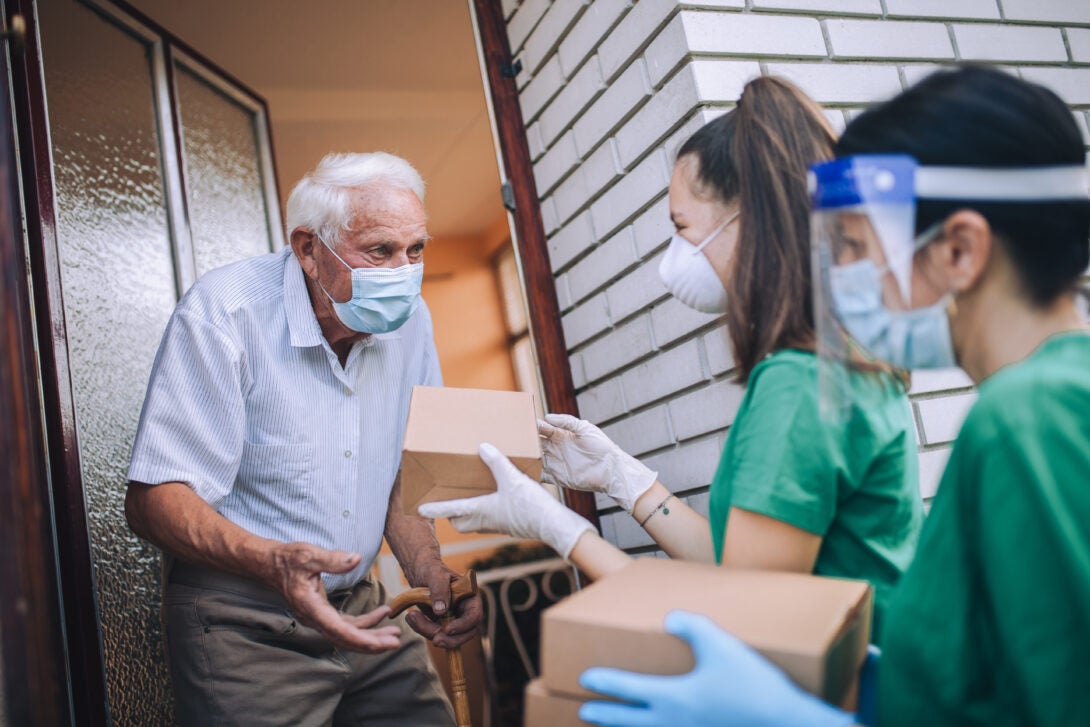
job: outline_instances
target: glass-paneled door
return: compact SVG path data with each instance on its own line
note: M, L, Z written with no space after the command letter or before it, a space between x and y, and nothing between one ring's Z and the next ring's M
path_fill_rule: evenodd
M39 63L40 88L27 87L27 121L39 144L30 150L41 196L26 214L40 216L41 236L28 242L41 247L33 273L38 298L45 295L43 357L51 359L55 380L42 382L51 405L45 411L56 502L59 561L74 682L86 677L85 706L97 724L93 677L75 673L94 669L97 651L109 714L119 726L171 724L171 704L159 623L160 579L158 552L130 532L124 517L125 473L146 384L160 337L174 304L198 276L217 266L282 247L283 239L264 101L151 22L111 0L18 0L30 12L41 51L27 64Z

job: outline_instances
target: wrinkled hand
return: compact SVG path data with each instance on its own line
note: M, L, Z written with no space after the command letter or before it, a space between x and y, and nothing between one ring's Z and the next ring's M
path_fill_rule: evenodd
M281 593L298 622L320 632L337 648L368 653L376 653L399 648L400 629L395 626L374 627L389 614L389 606L383 606L368 613L353 616L341 613L330 604L321 577L322 573L347 573L360 563L361 555L341 551L332 551L302 542L277 544L272 552L269 566L264 574L264 580Z
M453 617L444 624L441 619L448 613L451 596L451 582L459 575L437 560L431 560L428 565L416 568L416 574L410 579L410 585L427 587L431 593L432 605L431 609L410 610L406 615L406 621L411 628L441 648L452 649L459 647L473 638L483 617L483 603L479 593L455 603Z
M492 472L497 484L497 492L482 496L422 504L417 511L421 516L429 518L446 517L459 532L505 532L517 537L541 540L567 558L582 534L595 529L588 521L562 504L539 484L521 472L494 446L488 443L480 445L480 456Z
M793 727L800 724L815 727L845 727L854 723L854 716L841 711L802 691L777 667L704 616L675 610L666 616L665 630L687 641L693 649L696 665L690 673L676 676L654 676L604 668L592 668L583 673L580 682L584 687L634 704L597 701L588 702L580 708L579 718L591 723L616 727L648 727L655 725L674 727L711 727L744 725L748 727Z
M639 497L653 485L658 474L618 447L596 426L587 421L565 414L547 414L545 420L538 420L538 430L541 437L544 456L543 479L571 489L606 493L630 514Z

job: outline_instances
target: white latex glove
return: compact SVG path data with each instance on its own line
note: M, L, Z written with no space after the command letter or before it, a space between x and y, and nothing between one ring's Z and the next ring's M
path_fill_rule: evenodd
M567 559L583 532L595 532L590 522L562 504L537 482L522 473L493 445L486 443L479 447L480 456L492 472L498 487L498 492L477 497L422 504L418 509L419 515L429 518L447 517L458 532L504 532L517 537L541 540Z
M544 421L538 420L538 430L541 437L544 456L543 479L571 489L605 493L631 514L636 502L657 480L657 474L618 447L596 426L587 421L565 414L548 414Z

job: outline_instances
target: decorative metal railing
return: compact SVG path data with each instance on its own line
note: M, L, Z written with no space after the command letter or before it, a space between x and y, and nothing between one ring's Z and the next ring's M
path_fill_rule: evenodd
M541 611L578 589L577 573L563 559L551 558L481 571L477 576L486 608L486 630L482 640L491 699L486 704L485 724L491 727L519 727L522 723L522 692L527 682L538 675L538 651Z

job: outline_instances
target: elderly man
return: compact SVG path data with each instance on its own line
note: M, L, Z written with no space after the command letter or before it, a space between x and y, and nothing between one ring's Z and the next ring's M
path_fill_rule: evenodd
M385 153L329 155L295 187L287 204L291 249L225 266L202 277L178 305L165 332L150 379L130 467L126 511L132 529L167 554L164 612L166 644L179 722L184 725L232 724L445 725L454 721L421 637L395 625L402 620L441 647L452 648L471 638L483 612L479 598L462 602L446 625L415 612L390 624L382 585L368 575L384 534L412 584L431 588L435 617L448 612L451 572L441 562L431 521L402 514L398 473L400 447L413 385L442 385L429 314L419 296L427 234L423 182L408 162Z

